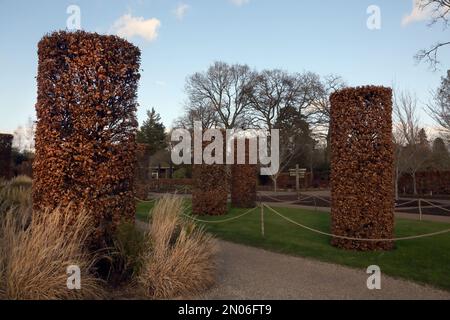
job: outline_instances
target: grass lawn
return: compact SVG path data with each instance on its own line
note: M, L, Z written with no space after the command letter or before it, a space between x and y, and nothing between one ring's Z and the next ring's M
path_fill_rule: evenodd
M205 224L208 231L222 239L292 255L296 255L358 268L365 268L373 264L380 266L382 273L432 285L450 291L450 233L427 238L396 242L396 250L388 252L355 252L338 249L331 246L329 237L310 232L288 222L265 209L265 237L261 237L260 210L256 209L255 211L237 220L218 224ZM274 208L293 220L314 228L328 232L330 228L330 214L300 209L282 208ZM404 219L396 219L396 237L422 234L438 231L450 228L450 224L437 222L423 222ZM148 213L154 204L140 203L137 209L137 218L144 220L148 219ZM227 216L217 217L202 217L202 219L211 221L226 219L241 214L247 210L231 208Z
M136 218L142 221L143 221L147 222L149 217L150 211L153 207L154 206L154 202L138 202L136 208Z

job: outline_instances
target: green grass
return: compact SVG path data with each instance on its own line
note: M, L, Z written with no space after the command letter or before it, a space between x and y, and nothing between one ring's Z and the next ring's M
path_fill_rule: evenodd
M138 202L136 206L136 216L139 220L147 222L149 218L150 214L150 212L152 209L154 205L154 202Z
M256 209L255 211L237 220L218 224L205 224L207 230L221 239L297 256L307 257L323 261L364 269L373 264L380 266L382 273L385 274L435 286L450 291L450 233L427 238L396 242L396 249L388 252L358 252L342 250L331 246L329 237L317 234L300 228L280 218L266 209L264 217L265 221L265 238L261 234L260 210ZM279 212L295 221L326 232L330 231L330 217L328 213L310 211L300 209L276 208ZM438 231L450 228L450 224L445 223L396 219L396 237L422 234ZM225 219L239 215L247 210L241 209L230 209L228 215L220 217L202 217L202 219L211 221ZM141 219L148 219L148 213L151 207L146 204L139 204L137 216Z

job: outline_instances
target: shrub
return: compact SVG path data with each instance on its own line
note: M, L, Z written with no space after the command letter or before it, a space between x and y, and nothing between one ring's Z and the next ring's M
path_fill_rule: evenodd
M0 134L0 177L2 177L8 179L11 177L12 172L11 168L12 160L12 146L13 136L8 134Z
M27 220L31 219L31 209L32 205L31 188L31 179L25 176L19 176L9 181L5 181L0 183L0 220L10 209L15 208L19 208L22 216Z
M71 299L100 298L103 294L101 283L92 273L91 269L95 262L97 257L88 253L85 249L86 242L93 229L91 219L85 210L81 209L76 212L67 212L71 209L58 208L53 210L46 210L39 214L35 214L30 225L25 229L18 218L22 214L21 210L15 209L8 211L0 227L0 293L6 299ZM66 268L71 265L76 265L80 267L81 273L81 290L69 290L66 285L67 277Z
M125 221L119 225L116 231L113 242L114 245L113 252L111 252L112 260L112 267L111 269L113 278L111 283L119 284L132 278L132 276L138 274L141 264L140 257L145 246L145 238L143 232L139 231L134 224Z
M218 164L206 165L208 164L201 164L199 165L193 165L194 184L192 188L192 212L197 215L216 215L218 216L227 214L228 186L229 177L226 165Z
M138 124L136 117L138 82L139 78L140 50L127 41L115 36L106 36L82 31L72 32L54 32L42 38L38 45L38 88L35 157L33 163L33 206L37 211L64 206L73 203L75 208L82 204L92 215L96 230L92 235L91 246L94 250L109 247L116 227L124 218L134 222L135 206L133 190L133 180L135 156L135 136Z
M236 163L231 166L231 203L233 207L240 208L252 208L256 206L256 199L257 195L256 191L257 183L257 166L250 164L249 152L250 144L250 139L244 139L245 147L245 160L243 164L237 164L237 156L238 144L236 140L234 148Z
M183 211L183 202L181 197L171 196L165 196L156 203L152 213L152 219L146 234L146 249L141 256L142 265L138 278L138 282L145 290L145 294L151 298L168 298L194 294L211 286L214 282L215 267L214 258L216 251L215 241L209 234L205 233L204 229L185 219L181 215Z
M392 130L392 92L390 88L369 86L365 87L343 89L331 95L331 183L332 187L331 232L336 235L358 238L379 239L389 239L394 237L394 178ZM390 241L373 242L348 240L334 237L331 244L340 248L366 251L371 250L388 250L393 248L394 243Z
M186 179L187 177L187 169L184 167L182 167L174 171L173 176L174 179Z

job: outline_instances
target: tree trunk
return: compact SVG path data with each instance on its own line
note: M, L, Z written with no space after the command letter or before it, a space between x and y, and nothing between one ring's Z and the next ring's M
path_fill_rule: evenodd
M413 180L413 191L414 195L417 195L417 191L416 178L416 172L414 172L412 176Z
M277 192L277 180L278 176L272 176L271 178L273 182L274 192Z

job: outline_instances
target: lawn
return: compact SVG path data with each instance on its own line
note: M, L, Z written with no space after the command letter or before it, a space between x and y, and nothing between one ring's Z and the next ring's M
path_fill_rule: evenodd
M310 232L288 222L275 215L266 208L264 217L265 223L265 237L261 235L260 209L253 212L239 219L224 223L204 224L208 231L220 238L225 240L262 248L278 252L312 258L323 261L335 263L357 268L365 268L374 264L380 266L382 272L395 277L399 277L435 286L450 291L450 233L427 238L403 241L397 241L395 250L388 252L357 252L341 250L331 246L329 237ZM328 213L300 209L282 208L276 208L279 212L295 221L326 232L330 231L330 217ZM416 235L438 231L450 228L450 224L437 222L417 221L402 219L396 219L396 237ZM202 219L210 221L227 219L243 213L247 210L231 208L227 216L217 217L202 217ZM154 204L140 203L137 209L137 217L143 220L148 219L148 212Z
M147 221L149 217L150 211L153 207L154 206L154 202L138 202L136 208L136 216L139 220L147 222Z

